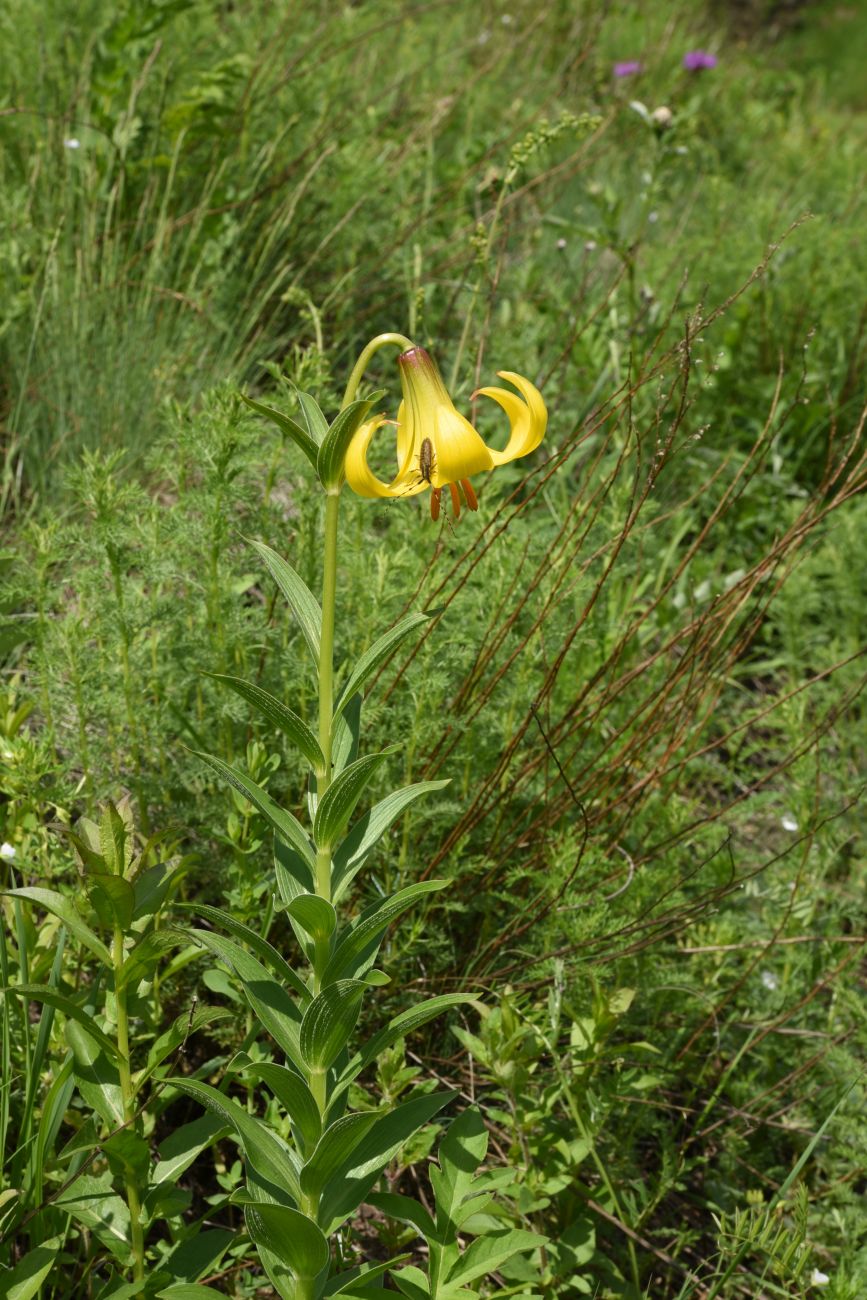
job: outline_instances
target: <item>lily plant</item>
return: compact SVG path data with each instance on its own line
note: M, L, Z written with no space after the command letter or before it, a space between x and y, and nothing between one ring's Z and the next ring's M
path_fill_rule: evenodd
M230 1073L267 1088L288 1122L273 1127L219 1087L198 1078L175 1076L170 1084L209 1107L233 1133L245 1157L246 1185L234 1194L273 1287L284 1300L388 1296L386 1274L410 1300L447 1300L476 1293L472 1285L516 1252L540 1249L543 1239L524 1230L502 1229L487 1210L503 1175L475 1171L486 1145L483 1121L474 1109L452 1121L431 1174L434 1214L400 1193L376 1191L382 1174L407 1140L454 1100L454 1092L419 1089L395 1105L360 1111L350 1110L350 1088L388 1048L434 1017L470 999L461 993L429 998L398 1013L361 1044L351 1042L362 1007L390 980L375 964L386 931L406 910L447 883L439 879L410 884L353 912L353 883L387 830L412 803L448 783L426 780L395 790L352 820L369 784L394 751L359 753L364 687L397 646L430 620L427 612L410 613L387 631L354 663L341 665L341 689L335 689L334 638L338 585L340 497L345 484L364 497L408 499L429 489L434 520L447 487L456 517L462 503L478 508L471 477L533 451L542 439L548 414L536 386L509 370L500 373L518 392L493 387L479 390L503 407L512 429L505 451L492 450L455 407L429 354L399 334L382 334L367 344L350 376L341 409L330 425L312 396L299 392L300 419L247 397L247 405L282 428L309 460L324 494L321 603L288 561L260 541L253 543L297 620L318 679L318 715L315 726L254 683L227 676L221 679L298 749L310 767L306 825L238 768L206 754L200 756L262 813L274 829L276 903L291 923L298 946L289 956L223 910L195 905L195 917L209 925L190 928L192 939L230 969L258 1024L272 1038L276 1060L261 1060L240 1052L230 1064ZM366 462L371 439L389 421L370 412L382 394L358 400L358 387L375 351L396 344L403 398L396 417L396 476L387 484L375 476ZM380 1209L427 1240L414 1263L407 1254L377 1264L346 1251L347 1229L361 1204L379 1198Z

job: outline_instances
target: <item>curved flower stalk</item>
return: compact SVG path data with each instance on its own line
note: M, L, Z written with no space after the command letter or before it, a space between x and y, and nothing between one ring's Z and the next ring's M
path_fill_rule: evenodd
M349 444L345 465L347 483L359 495L371 498L409 497L431 489L431 516L435 521L439 517L441 492L448 486L455 516L460 515L461 495L470 509L477 510L477 499L470 481L471 477L531 453L540 443L546 430L547 412L542 396L531 382L513 371L500 371L498 376L512 384L518 393L499 387L483 387L475 394L489 397L500 405L510 421L510 435L504 451L488 447L471 423L457 411L431 356L422 347L410 347L398 359L403 397L397 416L397 474L389 484L379 479L369 467L367 456L374 435L382 426L395 423L382 416L361 423Z

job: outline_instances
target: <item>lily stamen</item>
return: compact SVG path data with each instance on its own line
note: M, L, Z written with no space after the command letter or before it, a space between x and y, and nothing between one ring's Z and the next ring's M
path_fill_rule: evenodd
M456 483L449 483L449 488L451 497L453 513L455 520L459 519L461 510L460 494Z

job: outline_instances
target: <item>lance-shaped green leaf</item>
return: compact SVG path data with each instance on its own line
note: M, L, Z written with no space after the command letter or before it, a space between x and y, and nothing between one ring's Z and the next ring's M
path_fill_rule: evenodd
M312 865L315 860L309 840L303 828L293 814L279 807L267 792L233 766L225 763L220 759L199 751L191 751L208 764L221 776L238 790L259 809L276 831Z
M329 1279L325 1285L322 1293L324 1297L343 1295L357 1291L362 1294L366 1285L384 1276L387 1271L409 1258L409 1254L402 1254L382 1263L357 1265Z
M305 1002L310 1000L311 995L306 985L275 947L250 927L235 919L230 913L203 903L175 903L177 910L190 913L199 920L208 921L226 930L251 948L267 967ZM196 930L197 937L202 932Z
M196 1119L173 1130L159 1145L159 1160L154 1166L150 1180L155 1185L168 1181L176 1181L202 1151L224 1135L230 1128L219 1115L209 1111Z
M299 574L273 550L263 543L253 540L252 544L263 558L269 570L293 611L310 650L314 663L318 667L320 655L320 643L322 618L320 606Z
M313 1149L321 1136L321 1119L318 1107L306 1082L294 1071L284 1066L269 1062L251 1061L240 1066L240 1070L262 1080L285 1109L293 1125L300 1133L305 1149Z
M344 1092L351 1082L388 1047L450 1008L473 1001L467 994L445 994L424 1001L394 1017L387 1025L370 1039L360 1052L354 1055L340 1074L337 1088L332 1095L336 1097Z
M202 1005L178 1016L168 1030L154 1042L149 1052L146 1064L143 1070L135 1075L133 1080L136 1092L143 1084L168 1057L175 1053L179 1053L188 1037L205 1025L235 1017L233 1011L225 1007Z
M404 810L424 794L442 789L449 784L448 780L415 783L388 795L362 816L335 850L332 873L332 897L335 902L340 898L375 846Z
M172 1284L156 1293L158 1300L218 1300L226 1294L200 1283L181 1282ZM136 1283L136 1288L140 1289L140 1283ZM110 1300L114 1300L114 1292Z
M362 999L368 987L360 981L345 980L331 985L316 996L305 1011L300 1032L300 1049L306 1065L312 1070L327 1071L348 1042L358 1018Z
M326 900L314 894L304 894L296 897L286 906L286 910L314 940L324 941L330 938L336 928L336 912L332 905Z
M294 1152L260 1119L251 1115L237 1103L210 1085L193 1079L170 1077L164 1082L198 1101L221 1118L236 1133L247 1163L247 1176L265 1191L284 1200L287 1195L297 1202L300 1200L299 1164Z
M454 1216L465 1196L470 1193L476 1171L483 1160L487 1151L488 1135L479 1109L472 1105L453 1121L440 1143L438 1152L439 1168L431 1167L430 1173L436 1200L438 1233L442 1242L454 1240L456 1229Z
M405 1195L394 1193L371 1193L368 1199L370 1205L380 1210L388 1217L412 1226L427 1242L436 1241L436 1224L428 1211L417 1201Z
M347 1161L377 1120L376 1112L360 1112L346 1115L332 1123L322 1135L313 1153L302 1168L300 1179L302 1193L317 1200L326 1183Z
M317 738L304 721L278 699L254 683L225 674L207 673L213 679L226 684L255 708L269 721L287 736L317 772L324 772L325 760Z
M389 925L419 898L444 888L449 882L442 880L429 880L406 887L391 897L377 901L364 910L340 939L322 976L322 984L326 985L341 978L360 978L375 959L382 936Z
M356 693L348 702L334 724L333 732L332 759L333 775L337 775L358 757L363 699L362 693Z
M539 1248L545 1245L548 1239L542 1235L520 1229L511 1229L503 1233L492 1234L476 1238L460 1256L445 1279L447 1290L462 1287L478 1278L492 1273L515 1254Z
M317 806L314 821L314 838L318 846L330 846L336 843L346 826L365 788L381 765L396 747L390 747L381 753L364 756L349 765L338 775L325 793Z
M314 397L296 387L295 392L300 405L304 422L310 435L314 440L318 448L328 431L328 422Z
M401 1292L409 1300L430 1300L431 1294L429 1282L427 1277L416 1265L408 1265L392 1274L393 1279Z
M24 887L0 892L6 896L27 899L37 904L57 917L75 937L87 947L107 966L111 966L112 962L111 954L106 946L82 919L71 901L58 892L38 887Z
M303 1023L299 1008L283 987L256 958L231 940L208 931L192 930L190 935L231 966L241 983L247 1000L263 1025L290 1059L301 1069L305 1066L299 1050L299 1033Z
M167 950L173 947L182 947L189 944L189 934L182 930L170 927L153 931L138 942L124 962L117 978L118 987L137 984L140 980L148 978Z
M389 657L399 644L412 632L435 616L438 610L431 613L416 612L405 616L363 653L353 668L336 706L334 713L335 719L339 716L352 697Z
M367 415L374 404L383 394L385 390L380 390L364 400L352 402L340 411L323 438L319 450L317 466L319 477L326 490L339 490L344 481L344 465L349 445L356 431Z
M248 407L275 425L299 447L307 457L315 470L317 466L318 443L310 436L309 432L289 416L269 405L250 398L242 393L238 394Z
M52 986L37 984L19 984L8 986L0 991L45 1004L59 1010L68 1018L81 1024L87 1032L108 1054L115 1062L121 1059L118 1048L112 1040L94 1021L91 1015L71 999Z
M0 1300L32 1300L55 1265L62 1239L54 1236L23 1256L13 1268L4 1271L0 1278Z
M123 875L132 858L133 845L125 821L113 804L109 803L104 807L99 827L100 850L108 872L119 876Z
M378 1116L375 1123L347 1159L334 1173L323 1192L320 1204L319 1221L325 1231L329 1234L358 1207L367 1196L382 1171L406 1141L445 1106L456 1094L451 1091L417 1096L397 1106L387 1114Z
M249 1234L253 1241L277 1257L296 1279L312 1281L329 1263L329 1251L326 1239L319 1227L304 1214L281 1205L245 1200L236 1194L232 1202L244 1204L245 1220Z
M85 1026L73 1019L66 1024L66 1037L73 1054L73 1069L78 1090L88 1106L104 1120L109 1130L114 1130L123 1124L125 1118L118 1066L115 1060L110 1060L102 1045L96 1038L90 1025Z

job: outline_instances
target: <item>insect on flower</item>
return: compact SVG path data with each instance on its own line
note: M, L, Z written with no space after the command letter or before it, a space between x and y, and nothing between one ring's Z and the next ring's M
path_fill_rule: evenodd
M393 498L412 496L431 489L431 517L436 521L440 514L441 493L448 486L455 519L460 515L462 499L470 510L478 509L478 501L470 480L471 476L531 453L541 442L547 423L547 411L540 393L530 381L508 370L498 373L515 387L517 393L498 387L485 387L473 396L488 396L502 407L510 421L510 435L504 451L488 447L470 422L457 411L433 360L424 349L414 346L400 355L399 364L403 397L397 416L397 474L390 484L382 481L371 470L366 456L373 436L383 425L394 423L381 416L360 425L347 452L345 468L347 482L354 491L364 497Z

